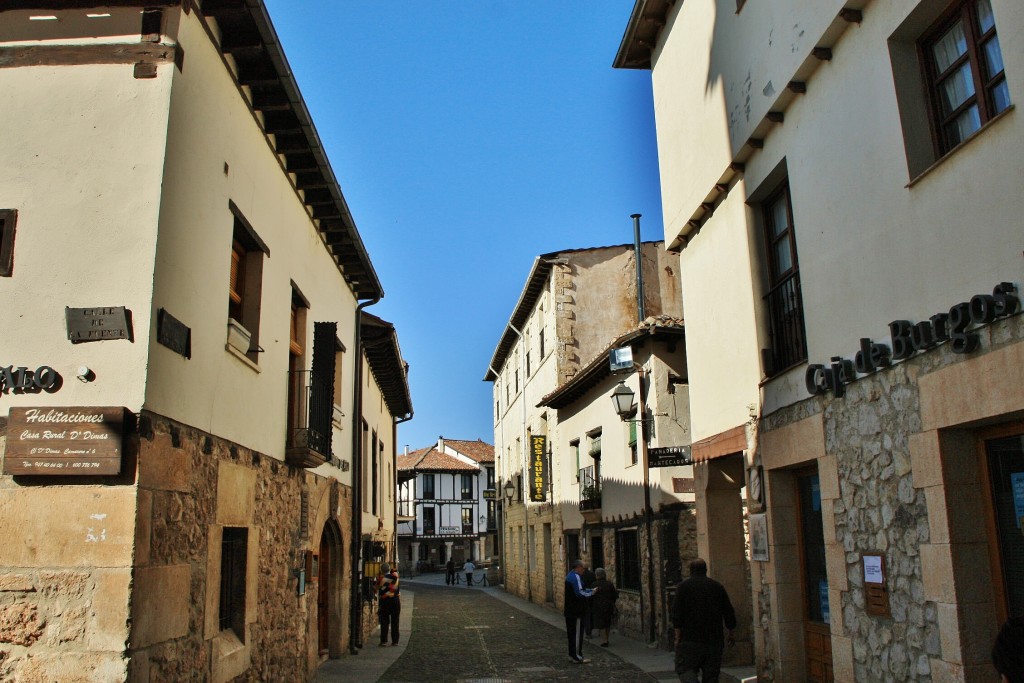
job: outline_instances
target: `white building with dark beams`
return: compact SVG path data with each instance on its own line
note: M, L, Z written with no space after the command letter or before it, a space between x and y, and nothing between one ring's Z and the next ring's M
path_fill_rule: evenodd
M436 445L407 453L398 457L399 561L405 571L428 571L442 569L448 560L453 559L459 567L469 558L478 564L492 558L496 554L497 520L493 446L482 441L451 440L440 437Z

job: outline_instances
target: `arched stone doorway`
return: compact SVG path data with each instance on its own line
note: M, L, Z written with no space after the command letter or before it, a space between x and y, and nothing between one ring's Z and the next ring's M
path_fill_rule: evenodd
M344 593L341 580L344 568L343 544L341 532L335 520L328 520L324 526L320 541L317 602L318 650L321 655L327 654L332 657L342 656L342 626L344 613L342 606Z

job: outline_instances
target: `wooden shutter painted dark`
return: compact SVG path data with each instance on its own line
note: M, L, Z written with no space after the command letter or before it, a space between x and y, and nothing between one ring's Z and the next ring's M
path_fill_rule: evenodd
M314 322L312 366L310 388L309 421L309 445L311 449L331 458L332 422L334 403L334 386L337 322Z

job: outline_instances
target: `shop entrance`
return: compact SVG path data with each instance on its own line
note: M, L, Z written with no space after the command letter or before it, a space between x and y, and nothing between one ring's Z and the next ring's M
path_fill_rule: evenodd
M1007 618L1024 616L1024 424L1015 426L1018 433L984 440L984 446L991 499L991 516L994 522L995 536L993 564L1001 575L1001 581L996 581L997 600L996 605L997 614L1000 624Z
M831 643L829 596L822 514L820 482L817 467L796 471L796 477L799 529L799 540L804 608L804 638L807 669L807 679L809 683L834 683Z

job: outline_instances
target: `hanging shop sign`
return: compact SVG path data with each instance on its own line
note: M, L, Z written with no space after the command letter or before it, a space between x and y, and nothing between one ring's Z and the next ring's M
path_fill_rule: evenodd
M61 388L63 380L60 374L50 366L38 366L34 371L24 366L18 367L10 365L5 367L0 367L0 396L12 393L19 394L46 392L53 393Z
M68 339L73 343L77 343L123 339L132 340L132 329L130 319L130 314L124 305L119 307L66 308L66 324Z
M949 342L954 353L965 354L974 352L979 346L978 328L991 323L997 319L1015 314L1021 308L1013 283L1003 282L995 287L991 295L977 294L968 301L955 304L946 312L934 314L927 320L915 323L905 320L897 320L890 323L890 345L878 343L869 338L861 338L859 349L852 360L838 356L832 357L829 364L810 364L805 375L805 384L808 392L813 395L831 393L838 398L845 394L845 385L855 381L859 375L866 375L889 366L894 362L908 359L916 353L926 351L944 342Z
M674 446L672 447L657 447L648 449L648 464L650 468L663 467L668 467L692 465L691 446Z
M530 502L545 502L548 482L548 475L546 453L546 436L530 436L530 455L531 453L530 468Z
M117 475L121 468L125 420L128 410L122 407L48 407L44 408L10 408L8 420L3 473L13 475Z

